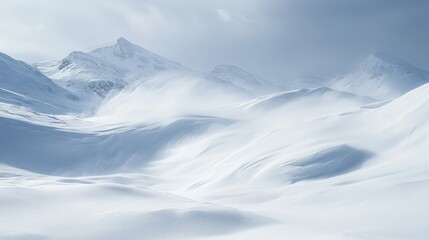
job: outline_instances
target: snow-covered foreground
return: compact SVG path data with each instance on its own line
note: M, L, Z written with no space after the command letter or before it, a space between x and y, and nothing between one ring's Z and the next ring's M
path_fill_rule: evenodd
M402 61L371 57L359 71L307 89L296 87L301 82L293 79L293 89L275 85L234 66L220 65L209 74L194 72L140 48L120 38L116 45L68 57L62 61L35 65L54 80L39 76L37 84L56 84L51 106L44 88L32 91L14 83L14 78L2 78L2 86L8 94L0 94L0 239L272 239L428 239L429 227L425 219L429 214L429 166L427 159L429 124L429 74ZM43 105L24 100L31 93L31 97L43 100ZM105 68L116 72L112 79L105 79ZM10 92L23 97L10 99ZM0 65L3 72L11 70L5 65ZM19 70L6 76L20 75Z

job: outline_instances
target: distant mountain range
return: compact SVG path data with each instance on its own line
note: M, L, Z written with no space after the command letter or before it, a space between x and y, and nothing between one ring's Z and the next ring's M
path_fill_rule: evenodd
M105 98L111 93L117 93L123 89L131 86L135 86L160 74L177 73L199 74L209 81L216 81L255 96L295 89L327 87L333 89L382 100L387 100L395 98L417 87L429 82L429 73L416 67L405 61L385 53L378 53L371 56L354 72L332 79L320 79L313 77L305 77L286 81L279 86L266 80L259 76L248 72L236 66L224 64L216 66L210 73L204 74L189 69L173 61L168 60L134 44L123 38L119 38L114 45L96 49L87 53L81 52L72 52L65 58L61 60L35 64L35 68L1 53L1 72L3 76L1 89L3 96L1 101L14 102L29 107L28 99L37 99L31 104L40 109L44 104L46 109L54 108L58 101L50 101L48 96L61 95L65 102L72 100ZM75 105L70 109L76 109Z

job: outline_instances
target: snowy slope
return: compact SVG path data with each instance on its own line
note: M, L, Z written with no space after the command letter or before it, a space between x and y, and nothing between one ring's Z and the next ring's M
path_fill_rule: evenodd
M322 106L332 106L340 108L342 107L343 111L368 104L377 101L368 97L358 96L347 92L343 92L323 87L321 88L305 89L305 88L297 90L287 91L259 97L241 106L248 108L262 108L266 110L269 109L284 107L288 105L300 103L308 105L306 109L310 108L314 106L318 108Z
M24 239L28 240L51 239L124 239L163 239L195 239L208 238L216 234L225 235L263 226L270 224L273 220L250 212L223 206L195 201L176 195L160 192L141 185L148 185L152 181L149 177L142 175L136 175L134 180L130 176L119 174L110 176L74 178L47 176L9 168L2 168L2 184L9 186L0 188L0 210L3 214L0 218L0 239ZM37 225L33 224L35 219L30 216L39 216ZM127 184L121 183L121 179L125 181L137 181ZM14 203L18 208L10 207L10 203Z
M392 99L402 95L407 92L417 87L429 82L429 73L423 70L417 68L405 61L394 56L384 53L377 53L372 55L355 71L351 73L333 80L331 87L338 90L347 91L359 95L367 96L378 99Z
M413 145L429 144L427 137L429 133L429 121L427 117L429 113L429 84L425 84L409 92L387 104L378 108L374 109L367 114L360 117L366 121L371 121L375 123L371 125L378 131L385 131L383 135L401 139L403 141ZM384 119L384 122L378 122L377 119Z
M14 59L0 52L0 101L6 103L30 108L38 112L51 113L60 113L77 111L78 107L78 98L70 92L63 88L57 85L33 67L23 62Z
M168 74L160 74L142 83L136 84L134 88L125 89L111 98L105 101L98 109L96 116L108 121L117 122L129 121L136 122L154 122L163 121L184 115L206 115L211 116L215 113L223 112L225 107L231 105L236 105L252 98L252 94L229 83L215 79L208 78L203 74L188 72Z

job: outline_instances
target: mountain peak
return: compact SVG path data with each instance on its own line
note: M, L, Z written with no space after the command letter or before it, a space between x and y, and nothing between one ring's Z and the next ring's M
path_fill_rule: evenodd
M337 90L347 91L358 95L367 96L372 98L385 100L389 99L393 99L417 87L427 83L429 80L429 73L416 67L404 60L391 54L380 52L378 53L374 53L363 62L360 67L351 73L334 80L331 87Z
M143 48L133 43L122 37L117 39L115 44L95 49L87 53L89 55L94 58L102 61L103 63L117 67L123 72L133 73L134 78L142 78L142 76L148 76L164 71L180 70L184 69L181 65L172 61L166 59Z
M122 59L129 58L133 58L138 49L140 49L142 48L130 42L124 38L123 37L119 37L121 38L118 38L116 44L112 47L114 47L114 54L120 58Z
M428 73L414 66L410 63L392 54L384 52L376 52L371 55L364 61L362 63L359 68L355 72L355 74L366 74L373 77L377 77L383 75L394 75L399 76L397 75L404 76L410 74L421 74L425 75Z
M127 49L132 48L138 47L141 48L135 44L132 43L126 39L122 37L121 37L116 40L116 46L118 46L122 48L129 48Z
M364 63L363 65L385 65L387 64L392 65L411 66L413 66L411 64L404 60L390 53L384 52L376 52L372 54L371 54Z
M117 44L120 44L118 45L123 44L130 44L130 42L126 39L123 37L119 37L117 40Z

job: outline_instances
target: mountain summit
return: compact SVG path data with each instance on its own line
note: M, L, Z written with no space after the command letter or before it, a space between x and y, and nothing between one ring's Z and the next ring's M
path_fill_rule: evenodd
M78 94L90 95L94 93L102 98L106 97L110 92L120 90L128 85L139 81L143 81L161 72L180 71L186 69L178 63L166 59L130 42L124 38L118 38L115 44L109 46L98 48L86 53L78 51L71 52L66 58L58 61L36 64L37 68L46 75L61 85L70 89Z
M130 72L132 71L137 75L134 77L146 77L158 72L163 71L181 70L185 68L180 64L164 58L149 51L137 45L130 42L124 38L117 38L116 44L109 46L96 49L87 54L105 61L116 66L121 67Z
M118 38L116 44L112 47L114 47L114 51L115 55L121 58L132 58L134 55L136 51L136 49L139 49L140 47L130 42L124 38L120 37L122 38Z
M334 79L331 87L338 90L347 91L358 95L367 96L378 99L392 99L400 96L407 92L428 82L429 82L429 73L414 66L406 61L387 53L375 53L368 57L360 66L356 71L341 77Z

